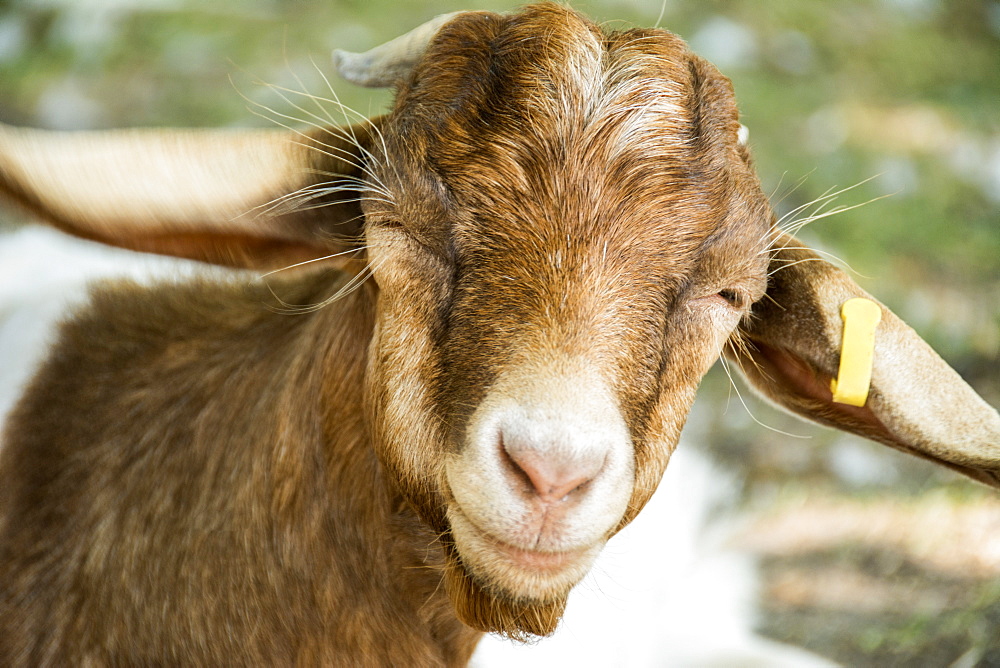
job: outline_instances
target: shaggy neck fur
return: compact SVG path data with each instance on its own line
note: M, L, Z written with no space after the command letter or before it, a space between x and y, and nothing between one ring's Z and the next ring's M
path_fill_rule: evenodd
M198 283L149 292L127 285L97 293L92 310L62 327L61 354L48 360L8 422L1 521L0 664L70 664L85 658L99 664L135 665L167 659L202 665L465 665L480 635L458 622L441 585L443 558L435 537L388 484L369 442L360 403L376 290L366 287L312 315L281 316L262 308L263 295ZM278 286L282 297L311 304L322 291ZM98 414L88 408L101 403L108 408ZM60 505L40 501L60 497Z

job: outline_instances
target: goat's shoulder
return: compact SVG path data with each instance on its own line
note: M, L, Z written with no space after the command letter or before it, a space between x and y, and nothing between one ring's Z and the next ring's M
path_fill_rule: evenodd
M140 472L154 474L157 466L211 452L211 447L237 440L225 433L206 434L200 426L208 417L224 411L226 431L239 432L240 418L256 388L274 386L282 352L305 321L281 317L265 307L260 294L243 282L196 278L188 281L144 286L129 280L102 281L93 288L90 299L60 324L51 349L6 421L0 458L0 473L10 484L0 506L0 512L11 513L31 496L25 489L53 487L56 499L90 487L94 476L111 474L119 489Z
M330 471L318 466L330 446L329 413L317 400L330 377L322 361L341 351L349 364L363 368L368 335L364 289L312 314L291 315L274 308L272 291L288 303L319 303L351 277L320 272L258 287L241 280L222 281L201 279L146 287L123 280L97 285L88 303L60 325L56 343L7 421L0 464L0 604L0 658L21 633L87 638L103 647L170 646L164 618L204 617L206 634L218 636L219 625L242 630L234 636L257 639L240 649L213 640L215 650L256 658L287 656L309 644L304 638L321 636L323 614L306 604L318 590L337 589L337 553L369 554L373 545L324 545L324 568L315 567L316 550L296 543L292 525L304 525L330 539L340 534L330 523L353 521L338 510L337 488L328 489ZM111 615L97 592L119 589L120 600L131 602ZM372 457L358 459L348 474L374 480ZM372 570L372 582L386 581L385 564ZM254 571L272 574L267 582L245 577ZM146 628L147 636L132 638L129 628ZM66 625L81 624L80 633L68 634ZM278 552L272 543L278 534L285 536ZM285 617L260 615L286 609ZM97 641L90 631L111 634ZM59 645L62 652L82 651Z
M124 457L126 452L158 452L184 460L202 451L207 458L218 445L246 443L250 450L259 439L240 439L248 433L260 433L259 425L280 408L282 392L288 385L304 383L301 370L315 367L312 358L319 352L309 330L317 327L315 314L289 315L274 308L276 293L287 303L308 303L343 278L335 275L317 273L264 286L251 284L241 278L222 280L212 276L146 286L123 279L96 284L89 300L60 325L52 348L6 421L0 470L20 480L41 468L74 466L84 455L89 462L86 470L104 470L92 464ZM17 474L8 470L24 461L26 469ZM211 425L226 425L212 434L204 430ZM134 471L137 462L130 458L127 468Z

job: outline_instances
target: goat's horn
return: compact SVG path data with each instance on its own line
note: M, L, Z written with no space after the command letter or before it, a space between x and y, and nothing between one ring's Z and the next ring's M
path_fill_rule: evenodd
M390 87L408 75L422 56L431 41L441 27L461 12L453 12L436 17L403 35L363 53L353 53L338 49L334 50L332 55L335 67L342 77L356 84L368 87Z

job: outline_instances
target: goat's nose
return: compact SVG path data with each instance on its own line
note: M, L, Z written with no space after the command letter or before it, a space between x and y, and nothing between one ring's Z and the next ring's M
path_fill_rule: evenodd
M561 500L597 476L604 465L607 454L605 450L598 448L575 451L558 448L550 450L514 439L503 439L503 447L514 467L524 474L530 482L535 495L542 501L553 502Z

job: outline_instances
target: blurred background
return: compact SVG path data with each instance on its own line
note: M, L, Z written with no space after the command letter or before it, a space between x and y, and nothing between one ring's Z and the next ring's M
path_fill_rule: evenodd
M878 296L918 331L994 406L1000 406L1000 2L981 0L772 0L766 3L728 1L578 0L572 6L613 29L657 24L677 33L732 79L761 178L779 214L801 217L845 207L849 210L811 222L799 234L805 241L838 257L863 287ZM720 476L737 500L741 527L731 544L754 555L761 574L757 631L854 666L1000 666L1000 496L914 458L792 419L758 401L717 367L706 380L690 425L698 443L728 475ZM332 47L363 50L406 31L436 14L463 9L507 10L522 4L500 0L215 0L0 0L0 122L50 128L85 129L130 126L270 126L264 107L279 114L302 115L268 84L329 96L328 79L343 103L367 116L386 110L392 96L337 80L328 59ZM2 209L0 228L12 228L18 213ZM934 387L913 387L913 392L934 393Z

